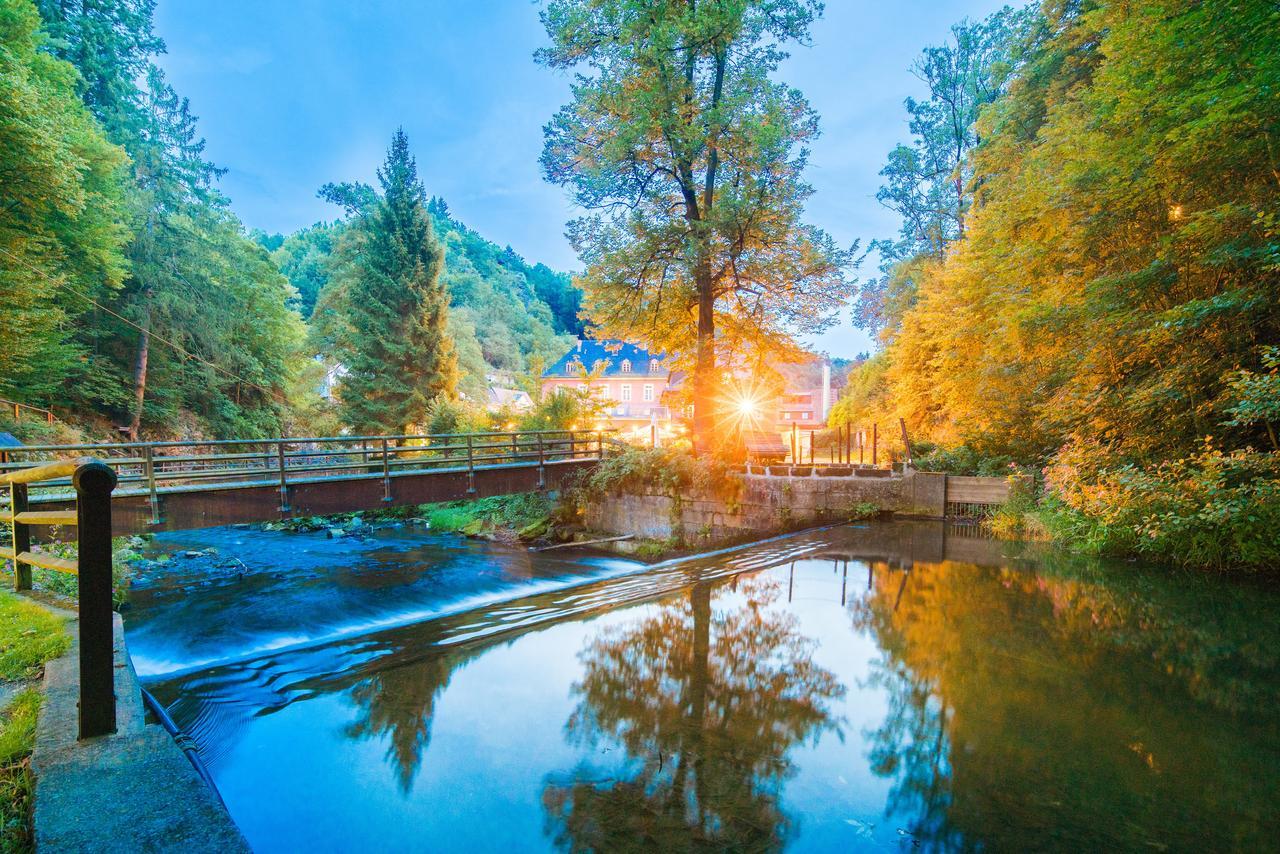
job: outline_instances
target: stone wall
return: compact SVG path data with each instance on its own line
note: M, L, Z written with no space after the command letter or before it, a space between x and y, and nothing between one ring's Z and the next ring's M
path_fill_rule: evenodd
M615 494L586 507L586 526L594 531L656 540L673 538L707 544L851 519L860 505L873 504L878 510L913 517L942 518L945 510L945 475L910 471L904 476L869 476L852 474L843 476L784 476L753 474L738 475L736 494L694 495L676 499L660 494Z

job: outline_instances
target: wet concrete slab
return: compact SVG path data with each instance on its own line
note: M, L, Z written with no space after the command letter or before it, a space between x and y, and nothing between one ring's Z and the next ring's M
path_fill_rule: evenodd
M171 736L159 724L148 724L139 684L126 652L121 620L114 618L117 733L81 741L77 739L79 686L77 622L67 623L74 640L67 654L45 666L45 692L31 766L36 777L35 822L36 848L41 851L145 851L230 852L250 850L213 791L199 777Z

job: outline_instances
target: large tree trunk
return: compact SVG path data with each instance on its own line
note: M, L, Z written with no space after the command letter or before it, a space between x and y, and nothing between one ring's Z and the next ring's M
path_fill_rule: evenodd
M133 414L129 430L129 437L131 441L138 441L145 397L151 330L151 319L150 314L148 310L144 315L134 374L134 394L135 402Z
M715 428L717 387L716 372L714 298L712 277L709 264L699 264L695 276L698 293L698 316L696 362L693 376L694 438L695 450L699 455L711 451Z

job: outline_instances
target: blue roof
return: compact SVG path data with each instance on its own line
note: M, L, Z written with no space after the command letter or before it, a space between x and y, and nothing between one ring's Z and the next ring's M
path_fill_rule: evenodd
M569 351L541 374L545 378L583 377L581 370L571 370L569 366L579 363L589 372L601 362L607 363L602 376L615 377L649 373L649 364L651 360L664 358L635 345L615 340L583 340L579 346ZM630 362L631 372L623 372L622 365L625 360Z

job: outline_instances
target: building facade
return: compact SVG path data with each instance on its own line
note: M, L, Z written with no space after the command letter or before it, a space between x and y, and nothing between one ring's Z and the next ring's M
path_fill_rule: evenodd
M588 392L602 402L604 426L636 438L650 438L653 426L668 432L673 418L672 410L664 398L675 383L672 373L665 365L662 356L653 354L637 346L618 341L579 340L577 346L542 373L542 388L544 396L562 390Z

